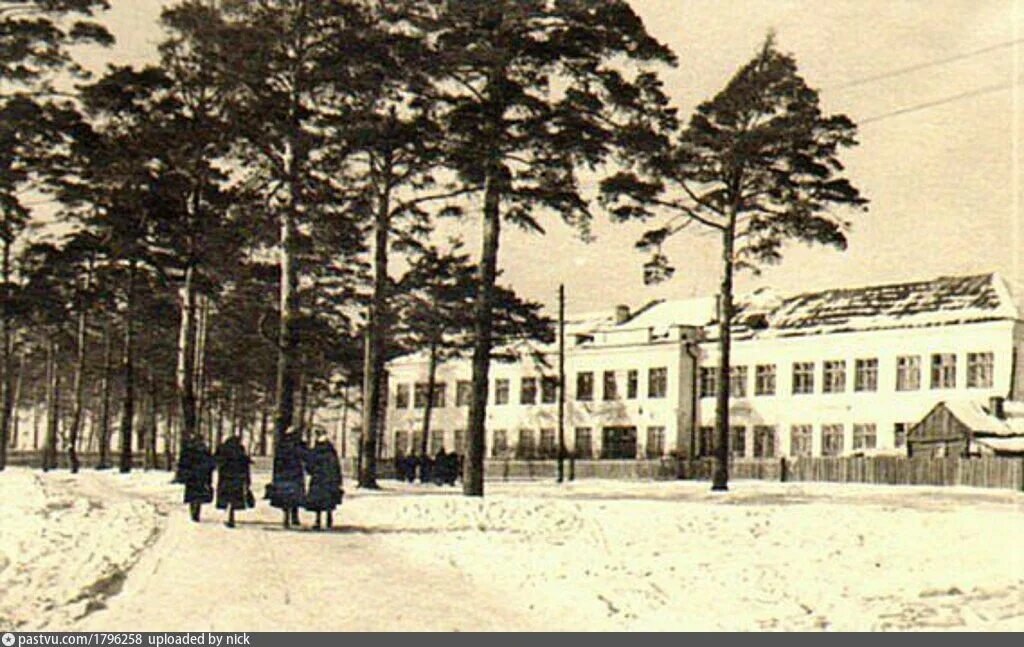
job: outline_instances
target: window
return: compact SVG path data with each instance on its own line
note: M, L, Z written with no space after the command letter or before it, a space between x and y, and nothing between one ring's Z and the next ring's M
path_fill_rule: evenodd
M582 372L577 374L576 385L576 399L579 401L593 401L593 391L594 385L592 372Z
M921 381L921 363L920 356L899 356L897 362L896 391L911 391L920 389Z
M773 458L776 454L776 428L772 426L759 425L754 427L754 458Z
M825 361L823 365L823 393L841 393L845 391L845 377L846 365L845 361L838 360L832 361Z
M894 428L894 448L902 448L906 447L907 437L914 423L895 423Z
M520 404L527 405L536 404L537 398L537 379L532 377L521 379Z
M453 451L458 454L464 454L466 449L466 431L462 429L456 429L454 433Z
M605 371L603 374L603 401L610 401L618 399L616 376L615 371Z
M877 430L875 424L853 424L853 450L868 449L875 449L877 445Z
M714 454L714 426L701 426L699 432L699 442L698 455L702 457L708 457Z
M556 430L549 428L540 429L540 441L538 449L538 458L545 459L557 458L557 453Z
M773 363L772 365L757 365L755 371L755 395L760 396L770 396L775 395L776 389L776 367Z
M426 408L428 396L428 385L425 383L416 383L414 386L414 407L418 409Z
M667 368L662 367L660 368L650 368L648 374L648 398L662 398L666 397L667 391Z
M813 427L810 425L792 425L790 432L790 454L795 457L808 457L812 456L813 442Z
M397 384L395 394L395 409L408 409L410 402L409 384Z
M410 439L408 431L396 431L394 435L394 447L396 456L403 456L409 454L409 441Z
M701 367L700 372L700 396L703 398L716 396L716 389L717 367Z
M991 388L993 385L993 371L994 355L991 351L984 353L968 353L967 358L967 388Z
M578 458L589 459L593 457L593 447L592 430L588 427L578 427L575 431L575 441L574 446L575 454Z
M627 373L627 391L626 395L627 399L636 399L638 396L638 378L639 372L636 370L629 370Z
M748 372L746 366L732 366L730 369L730 396L736 398L741 398L746 397L747 391L747 378Z
M645 451L647 458L652 459L660 458L664 455L665 439L665 428L662 426L651 426L647 428L647 439Z
M541 401L545 404L551 404L557 402L558 384L559 380L555 377L547 376L542 378L541 387Z
M469 406L472 398L472 383L469 381L461 380L456 383L456 406L459 407Z
M424 450L424 436L422 431L414 431L412 435L412 443L410 449L410 454L418 455Z
M730 445L731 455L735 457L744 457L746 454L746 426L733 426L731 429Z
M495 430L493 434L492 452L492 456L496 458L502 458L508 455L508 440L507 431L502 429L503 430Z
M444 448L444 432L441 430L431 430L430 435L429 452L431 456L436 455L440 450Z
M931 389L947 389L956 387L956 355L951 353L938 353L932 355L931 372Z
M810 394L814 392L814 362L799 362L793 364L793 385L792 390L793 394Z
M822 426L822 454L825 456L839 456L843 453L844 437L844 424L827 424Z
M601 456L606 459L637 459L637 427L604 427L602 431L603 437Z
M518 433L518 441L515 454L515 457L521 459L533 459L536 454L536 441L534 431L529 429L520 429Z
M432 407L437 408L446 408L446 384L443 382L437 382L433 392L433 398Z
M508 404L510 397L510 381L507 379L495 379L495 405L503 405Z
M855 360L855 379L854 390L858 392L872 392L877 391L878 365L878 361L875 357L868 359L859 359Z

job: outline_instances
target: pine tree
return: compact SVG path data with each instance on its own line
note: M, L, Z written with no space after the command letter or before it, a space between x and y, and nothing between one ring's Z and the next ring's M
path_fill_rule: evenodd
M666 221L644 234L637 247L653 252L644 270L647 283L667 279L674 271L661 245L673 235L694 224L716 232L722 240L722 277L718 314L719 360L716 399L715 466L712 489L727 490L731 328L734 317L733 279L735 271L781 261L782 245L788 241L823 244L845 250L847 222L835 212L839 207L862 208L868 203L842 174L844 168L838 157L840 150L855 145L856 126L846 115L823 115L818 94L798 73L795 58L778 50L771 35L756 56L741 68L717 96L701 104L686 127L664 146L653 146L634 172L625 172L603 182L602 191L606 202L620 219L648 219L662 213Z
M675 62L672 52L648 34L641 20L625 0L494 0L486 3L473 0L408 1L409 22L427 34L433 47L436 101L444 122L449 148L448 160L466 188L482 194L482 246L474 308L473 394L468 423L469 436L464 491L467 495L483 496L484 433L493 329L494 305L501 226L505 222L542 234L541 217L548 212L586 233L592 216L590 201L580 187L579 170L593 170L615 156L626 154L673 118L652 64Z
M106 29L90 19L94 12L107 8L106 0L0 0L0 29L3 45L0 49L0 243L2 247L0 263L0 470L4 470L13 405L13 315L10 305L13 301L12 263L14 244L31 215L22 198L28 190L41 188L42 179L49 173L51 152L63 141L69 108L54 80L62 72L83 78L84 72L72 59L70 47L83 44L109 45L114 41Z

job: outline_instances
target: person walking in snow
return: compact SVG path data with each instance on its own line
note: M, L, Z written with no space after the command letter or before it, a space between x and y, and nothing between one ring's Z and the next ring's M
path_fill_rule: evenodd
M201 505L213 502L212 474L217 464L202 438L198 436L186 440L183 446L179 460L176 480L184 485L184 501L189 507L190 517L193 522L200 522Z
M283 510L283 526L288 529L291 525L300 525L298 509L305 505L305 474L303 466L303 455L305 451L300 434L294 427L290 427L282 436L280 446L275 448L272 481L267 488L267 496L272 506Z
M216 505L218 509L226 509L228 513L226 524L229 528L235 527L235 511L252 507L252 503L250 491L251 483L250 465L251 461L242 445L240 436L231 435L218 447L215 458L218 474L216 497Z
M343 494L342 485L342 473L337 453L325 430L321 428L315 428L315 445L305 453L305 466L310 477L309 488L305 503L305 509L316 513L315 529L321 529L321 514L326 513L326 526L329 530L333 524L333 511L342 501Z

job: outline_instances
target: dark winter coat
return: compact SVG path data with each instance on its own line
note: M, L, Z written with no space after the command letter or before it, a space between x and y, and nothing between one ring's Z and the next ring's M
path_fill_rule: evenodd
M302 507L305 503L305 476L303 464L303 454L305 449L298 434L292 433L283 436L279 445L275 450L272 482L268 485L266 494L271 506L284 509Z
M324 440L316 443L313 448L305 451L306 466L310 477L309 488L305 505L306 509L313 511L327 511L332 510L342 502L342 474L338 457L332 442Z
M239 438L232 436L223 442L218 448L216 455L216 460L218 475L216 498L217 509L225 509L230 505L237 509L244 509L248 507L248 495L251 482L250 467L251 460L247 455Z
M212 475L216 466L216 462L204 444L193 440L183 445L178 465L177 474L177 481L185 485L184 496L184 502L188 504L193 503L209 503L213 501Z

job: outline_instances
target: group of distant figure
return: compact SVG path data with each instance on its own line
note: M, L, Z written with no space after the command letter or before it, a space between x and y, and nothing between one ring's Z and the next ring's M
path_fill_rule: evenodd
M433 483L439 486L444 485L454 486L461 476L463 468L463 456L454 452L447 453L442 447L432 459L429 455L400 455L395 460L396 473L399 480L411 483L415 481L418 475L421 483Z
M291 427L283 436L275 452L272 482L267 485L264 497L272 506L282 510L284 527L300 526L299 508L316 513L314 529L322 529L322 515L326 515L326 528L332 528L334 509L342 503L344 493L341 466L335 449L324 429L315 427L313 446L307 446L299 430ZM226 527L235 528L235 512L255 507L256 501L251 489L251 460L242 444L240 436L234 435L224 440L212 455L202 437L189 438L183 445L175 480L185 486L184 501L189 507L191 520L199 523L202 505L214 502L218 509L227 511ZM213 489L213 473L217 471L217 486Z

